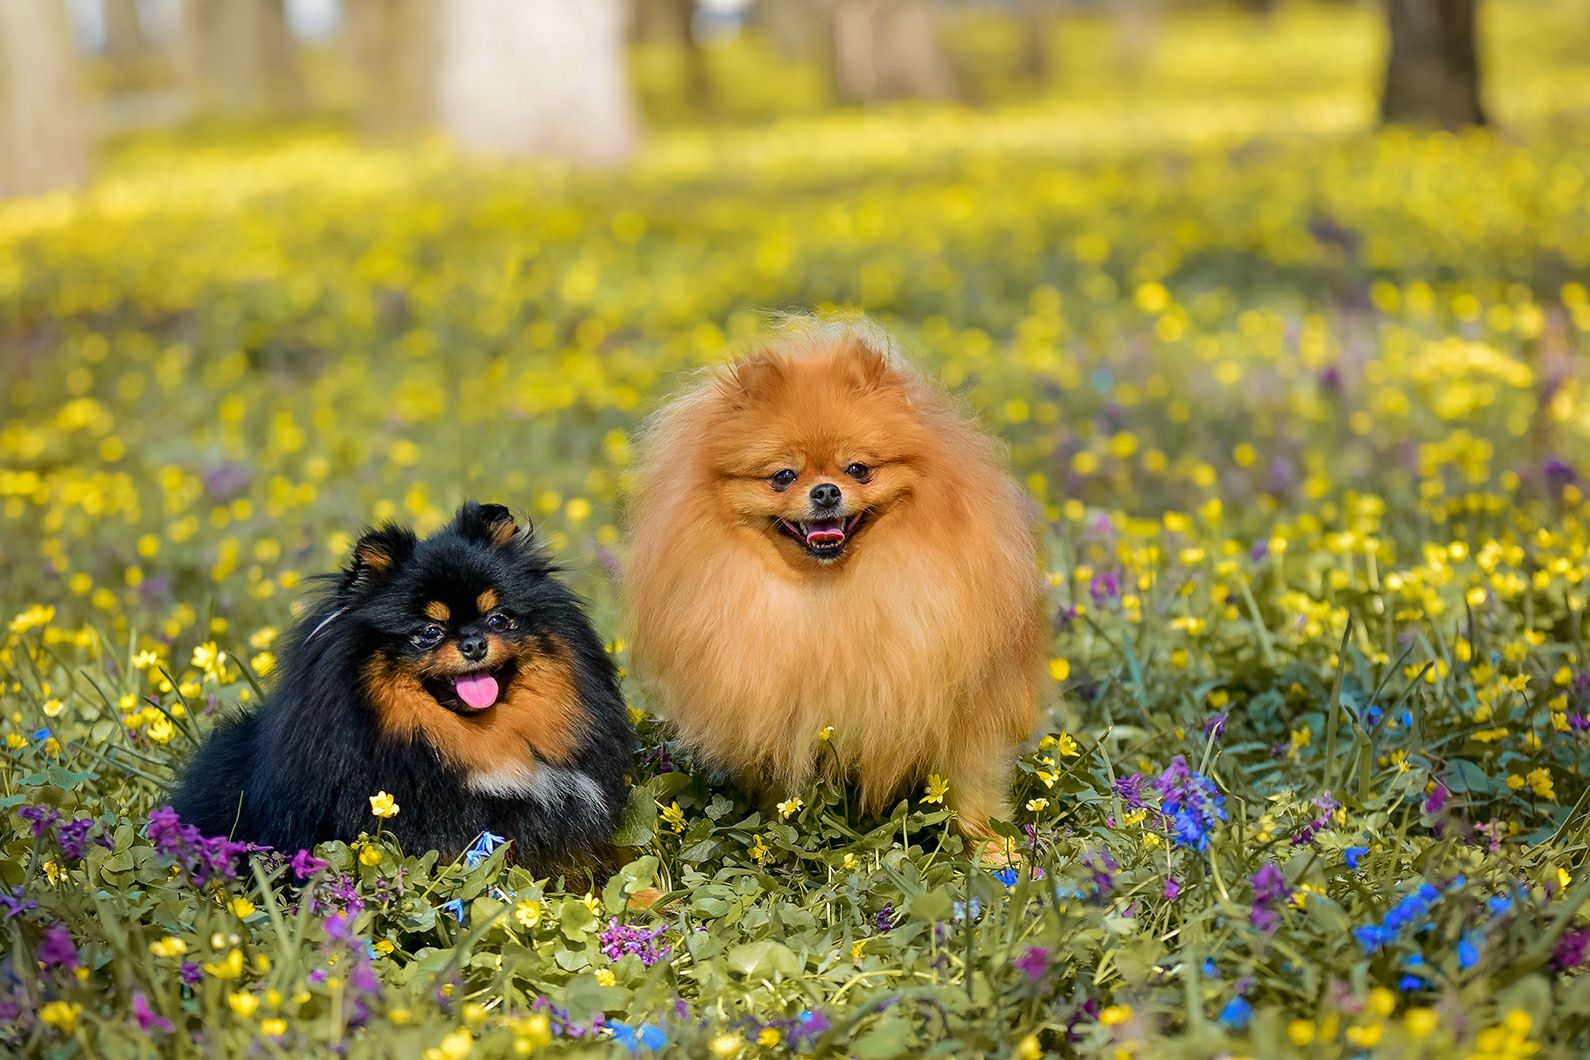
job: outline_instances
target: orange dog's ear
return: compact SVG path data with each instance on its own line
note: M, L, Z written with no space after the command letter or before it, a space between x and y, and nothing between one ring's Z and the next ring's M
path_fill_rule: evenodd
M874 389L884 383L891 375L891 367L886 353L857 338L848 338L835 350L835 362L843 367L854 389L860 393Z
M726 392L740 404L766 399L784 380L784 366L777 357L766 352L762 352L729 366L723 381Z

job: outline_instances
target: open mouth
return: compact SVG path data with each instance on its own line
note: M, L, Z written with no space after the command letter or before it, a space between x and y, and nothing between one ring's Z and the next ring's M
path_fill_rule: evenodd
M503 666L493 670L484 670L458 674L440 675L427 678L424 683L427 689L439 704L458 713L473 714L487 710L498 703L510 680L509 666Z
M851 540L860 529L867 512L861 511L847 518L834 517L799 521L777 518L776 523L781 530L803 546L812 557L822 560L832 560L843 554Z

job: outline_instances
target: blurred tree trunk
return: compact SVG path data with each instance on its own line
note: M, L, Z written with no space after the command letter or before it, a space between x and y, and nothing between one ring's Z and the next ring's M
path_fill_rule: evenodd
M435 117L433 103L436 79L436 37L439 14L435 0L345 0L344 13L346 38L353 62L360 75L360 113L365 129L378 135L409 133L427 126Z
M1476 43L1477 0L1388 0L1387 12L1390 41L1381 110L1383 121L1435 125L1449 130L1487 123L1480 99L1480 74Z
M713 103L713 91L705 51L694 31L694 21L697 9L696 0L634 0L632 28L634 40L673 48L678 56L684 96L691 109L702 112Z
M119 69L136 62L150 52L150 45L139 19L136 0L103 0L103 13L105 33L105 50L107 58Z
M621 161L633 151L635 136L624 51L626 6L619 0L447 0L440 30L441 58L437 91L438 112L443 124L458 142L469 148L507 155L560 157L574 162L598 164Z
M76 58L66 8L59 0L0 0L0 196L33 194L80 184L87 178L88 164L87 116L76 79Z
M833 10L832 27L834 46L836 87L840 97L860 103L895 97L947 99L957 96L954 75L938 39L936 12L930 0L839 0Z
M1022 38L1018 69L1023 81L1040 85L1048 81L1052 71L1052 40L1055 29L1055 12L1052 0L1018 0L1019 26Z
M184 61L191 87L201 109L246 112L293 109L302 105L305 96L297 63L296 46L288 26L283 0L183 0L182 15Z

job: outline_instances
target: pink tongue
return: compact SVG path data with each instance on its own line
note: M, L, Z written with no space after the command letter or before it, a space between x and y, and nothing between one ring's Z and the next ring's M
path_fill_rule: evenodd
M479 674L455 678L455 690L462 701L474 709L483 709L493 705L497 700L499 689L496 679L488 674Z
M815 520L807 523L805 538L808 544L832 544L844 541L845 537L842 520L836 519Z

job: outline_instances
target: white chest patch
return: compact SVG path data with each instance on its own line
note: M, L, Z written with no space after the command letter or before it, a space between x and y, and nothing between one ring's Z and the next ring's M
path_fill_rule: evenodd
M603 799L600 788L590 776L578 770L545 763L528 764L516 762L487 771L478 771L470 774L466 785L474 792L485 795L508 798L527 798L546 804L564 801L582 802L592 809L600 809Z

